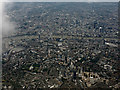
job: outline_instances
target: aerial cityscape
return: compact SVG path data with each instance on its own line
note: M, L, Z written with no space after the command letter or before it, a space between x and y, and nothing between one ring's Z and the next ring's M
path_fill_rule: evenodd
M6 16L10 18L10 20L16 22L15 32L9 35L2 38L2 88L6 90L19 89L25 89L25 90L33 88L75 88L79 89L90 88L109 88L116 89L120 88L120 57L119 53L120 49L118 47L120 43L118 35L119 34L118 27L118 2L104 3L83 3L57 2L25 2L19 3L15 2L13 3L8 3L6 7L7 14Z

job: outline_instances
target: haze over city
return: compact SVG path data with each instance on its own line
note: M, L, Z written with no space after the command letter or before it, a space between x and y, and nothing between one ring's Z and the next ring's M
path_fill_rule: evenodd
M0 70L0 76L2 76L0 84L1 88L9 90L26 89L26 90L34 88L34 89L45 88L67 88L69 89L76 88L77 90L87 88L105 88L116 89L120 88L120 64L119 66L120 60L119 51L120 51L118 47L120 43L118 35L119 34L118 23L118 0L109 0L104 1L100 0L83 0L85 1L79 0L63 0L59 1L55 0L28 0L24 1L20 0L4 0L4 2L1 1L0 6L0 13L2 22L0 22L0 50L0 58L1 56L0 64L2 64Z

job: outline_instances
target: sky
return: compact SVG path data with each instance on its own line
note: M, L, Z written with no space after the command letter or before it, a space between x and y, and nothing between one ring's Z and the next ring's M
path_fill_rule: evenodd
M2 2L119 2L120 0L0 0Z

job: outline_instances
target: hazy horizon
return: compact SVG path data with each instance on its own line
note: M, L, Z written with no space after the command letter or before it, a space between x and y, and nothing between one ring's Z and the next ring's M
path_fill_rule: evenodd
M5 1L1 0L1 2L119 2L119 0L58 0L60 1L56 0L3 0Z

